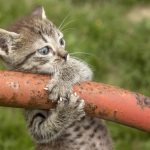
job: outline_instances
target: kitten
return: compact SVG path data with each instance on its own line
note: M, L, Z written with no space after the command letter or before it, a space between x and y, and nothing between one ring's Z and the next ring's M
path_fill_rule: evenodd
M65 43L62 32L50 21L46 17L44 9L42 7L38 7L33 11L31 15L19 21L11 27L10 31L0 29L0 57L5 63L8 69L41 74L47 74L52 76L52 80L48 84L46 88L49 92L49 99L58 102L56 109L44 110L36 109L25 109L25 115L28 129L33 139L36 144L36 150L104 150L111 150L112 148L111 140L108 134L106 127L101 120L94 118L89 117L85 115L84 108L84 101L78 96L72 92L72 85L82 81L91 80L92 76L92 72L86 63L75 59L69 56L69 55L65 49Z

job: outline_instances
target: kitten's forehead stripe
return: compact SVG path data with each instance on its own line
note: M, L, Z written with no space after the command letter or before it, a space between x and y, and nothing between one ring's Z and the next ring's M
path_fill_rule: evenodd
M44 42L48 43L47 39L45 38L41 32L39 32L39 33L42 38Z

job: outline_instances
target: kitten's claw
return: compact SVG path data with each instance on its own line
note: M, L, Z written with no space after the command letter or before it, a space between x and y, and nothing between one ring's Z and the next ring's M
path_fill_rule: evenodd
M48 91L49 90L48 87L45 87L44 90Z
M77 96L77 93L75 91L74 95Z
M59 102L63 101L62 97L60 97L59 101L61 101Z

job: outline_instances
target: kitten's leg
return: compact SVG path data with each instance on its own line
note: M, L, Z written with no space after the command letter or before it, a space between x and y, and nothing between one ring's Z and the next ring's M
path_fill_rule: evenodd
M60 99L58 103L57 108L49 111L41 110L26 110L26 118L28 125L29 130L32 136L36 142L41 143L47 143L51 141L52 140L54 140L61 135L61 134L64 130L65 129L74 122L81 119L85 114L84 109L84 100L82 100L77 96L73 94L70 94L68 99L66 100L62 100Z

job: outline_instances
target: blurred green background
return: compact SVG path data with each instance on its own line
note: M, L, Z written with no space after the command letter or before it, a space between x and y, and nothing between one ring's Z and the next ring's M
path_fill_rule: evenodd
M74 56L78 57L89 63L94 72L95 80L106 83L118 86L150 96L150 41L150 0L73 0L34 0L36 1L24 0L20 1L16 0L0 0L0 27L5 28L17 19L24 15L29 14L33 7L40 4L44 6L47 13L48 18L54 22L58 27L64 18L65 18L63 33L64 31L68 51L76 54ZM33 150L34 147L30 138L26 130L25 122L20 109L0 108L0 150ZM115 150L150 150L150 134L123 126L115 123L107 122L115 145ZM0 69L4 69L2 65Z

